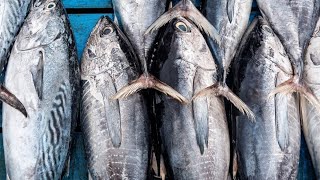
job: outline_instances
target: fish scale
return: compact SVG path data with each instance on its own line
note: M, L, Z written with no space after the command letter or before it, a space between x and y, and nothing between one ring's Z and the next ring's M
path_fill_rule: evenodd
M239 159L239 171L240 179L297 179L300 150L300 123L297 98L294 94L282 95L276 95L275 99L268 99L268 94L279 84L289 79L292 72L291 64L280 41L264 18L258 17L253 22L243 39L234 65L235 89L240 98L251 108L255 115L256 119L255 123L249 122L247 117L243 115L236 115L236 136L237 144L236 148Z
M229 135L224 106L223 102L219 97L209 96L198 99L187 105L183 105L164 95L160 94L156 103L157 115L161 122L160 131L163 147L163 153L167 161L169 178L176 179L227 179L230 159L230 152ZM158 41L152 66L152 71L157 73L159 79L175 88L185 97L191 98L197 90L206 87L216 81L217 69L209 49L202 35L195 25L184 18L181 17L177 18L173 18L164 28L161 36Z
M312 160L315 172L317 178L320 178L320 151L319 153L320 145L320 138L319 134L320 124L320 115L316 108L315 108L303 98L301 99L302 123L302 128ZM320 19L318 22L306 51L305 60L304 78L307 84L318 98L320 97L320 84L318 75L320 71L319 64L320 60L319 58L320 36L319 32L320 24Z
M7 62L8 55L10 51L10 47L13 45L15 36L16 36L24 20L28 10L29 4L32 0L3 0L5 1L1 3L0 8L1 27L0 28L0 44L2 48L0 50L0 68L1 72L4 69Z
M149 158L149 120L147 114L144 97L139 93L133 95L123 100L114 100L109 98L121 87L139 76L139 62L131 44L127 38L117 26L107 17L102 17L97 24L91 34L83 54L81 68L82 90L81 113L81 125L84 135L84 139L89 168L90 176L94 179L146 179L147 177ZM109 64L106 66L101 66L101 64Z
M9 179L60 179L68 158L71 139L72 130L78 117L78 107L79 70L74 40L67 17L60 0L39 0L34 3L18 35L9 61L5 79L6 86L16 94L26 107L29 117L24 117L16 110L5 104L3 108L4 145L7 174ZM35 21L40 23L34 26Z

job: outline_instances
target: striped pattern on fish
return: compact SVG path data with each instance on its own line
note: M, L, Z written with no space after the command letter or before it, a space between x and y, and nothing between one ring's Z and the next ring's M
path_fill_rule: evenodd
M0 4L0 48L1 46L0 53L0 70L2 71L5 66L7 61L8 55L10 52L10 47L13 45L15 37L17 34L27 14L28 8L31 1L32 0L3 0Z
M58 166L63 166L64 159L65 159L67 154L62 152L67 147L60 146L64 143L70 141L70 134L64 130L70 128L66 121L65 117L67 116L65 107L70 106L71 103L67 96L70 96L70 88L64 82L59 89L56 97L53 102L52 111L51 109L48 118L44 115L40 115L39 118L43 118L46 123L43 133L43 136L39 143L39 155L38 160L39 158L38 164L39 162L38 169L38 173L42 176L41 179L59 179L62 172L58 172L62 170L62 168Z
M79 91L80 77L77 61L75 45L72 33L68 19L60 0L35 0L30 12L21 29L13 48L7 70L5 80L6 87L16 95L25 106L28 113L28 117L24 117L16 110L5 104L3 107L3 131L6 166L6 170L9 179L13 180L20 179L52 179L56 180L61 179L62 173L68 158L73 124L77 119Z

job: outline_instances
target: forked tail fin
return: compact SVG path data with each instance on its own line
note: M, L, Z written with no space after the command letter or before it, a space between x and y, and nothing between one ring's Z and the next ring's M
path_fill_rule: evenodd
M14 94L13 94L2 85L0 85L0 100L14 108L18 110L26 117L28 116L27 112L24 106Z
M162 82L154 77L150 75L147 76L143 75L142 76L127 86L126 86L119 90L116 94L111 97L113 99L122 99L127 97L143 89L154 89L159 91L179 101L179 102L187 104L188 100L175 90L168 85Z
M193 4L190 0L185 0L181 1L177 4L171 9L158 18L150 27L146 30L145 35L151 33L156 30L157 30L173 19L178 17L182 17L186 18L190 20L198 26L198 28L216 41L219 46L220 44L220 37L217 30L213 27L210 23L202 14Z
M255 117L254 114L246 104L236 95L230 90L228 86L224 85L219 84L221 83L217 83L204 89L195 94L193 98L192 99L194 100L200 97L204 96L208 96L212 95L217 96L222 96L226 98L228 100L242 113L248 116L250 120L254 122L255 121Z

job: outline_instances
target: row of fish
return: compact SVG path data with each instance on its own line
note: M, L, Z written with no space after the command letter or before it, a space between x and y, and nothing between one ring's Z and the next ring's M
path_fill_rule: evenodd
M200 11L188 0L177 2L172 8L169 0L113 0L115 20L105 17L101 18L91 33L81 60L81 73L78 64L74 39L67 16L60 0L8 0L1 4L0 16L3 24L0 28L1 64L2 70L8 61L4 85L0 89L0 99L5 102L3 109L3 132L7 179L60 179L67 170L73 130L80 116L80 123L84 134L90 179L148 179L151 174L172 179L227 179L231 177L243 179L296 179L299 159L300 137L300 119L317 174L320 179L319 132L319 91L317 79L320 20L319 15L320 1L310 0L302 2L289 0L277 1L256 1L264 17L257 17L248 28L252 0L221 0L203 1ZM225 105L224 97L237 108Z

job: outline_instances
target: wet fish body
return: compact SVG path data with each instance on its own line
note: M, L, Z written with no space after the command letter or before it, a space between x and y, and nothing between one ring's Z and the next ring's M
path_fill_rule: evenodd
M4 69L7 62L8 56L9 54L15 38L27 14L31 0L5 0L0 3L0 18L1 22L0 31L0 68L1 72Z
M217 97L202 97L187 105L183 105L166 96L160 94L156 100L157 102L156 107L159 112L158 117L161 121L160 132L164 149L165 158L170 167L169 171L172 175L174 179L227 179L230 157L229 148L229 136L223 100ZM195 92L215 82L217 71L215 64L210 51L202 35L195 25L184 18L175 18L167 25L154 55L155 59L152 69L162 81L176 89L184 96L191 99Z
M71 126L77 121L78 107L78 92L80 81L80 77L75 45L67 16L59 0L36 0L31 8L30 12L23 25L15 43L11 54L5 79L5 86L19 98L26 108L28 115L27 119L20 112L5 104L3 107L3 131L7 178L12 180L19 179L60 179L68 157L68 152L71 139Z
M115 14L116 21L123 30L127 35L133 46L141 62L142 68L147 68L146 65L147 56L149 52L153 45L157 33L155 32L145 37L144 35L147 29L159 16L165 12L168 2L167 0L114 0L113 3Z
M276 95L275 99L268 99L268 94L279 84L289 79L292 72L291 64L281 43L266 20L261 17L257 17L249 28L241 44L240 49L235 62L234 71L235 82L239 97L251 108L254 113L256 118L256 122L252 123L247 120L248 118L242 115L236 117L237 129L237 149L239 156L240 179L297 179L300 148L300 123L298 105L296 96L292 94L284 95Z
M313 163L315 169L316 175L319 180L320 176L320 151L319 153L320 145L320 134L319 136L320 128L320 123L319 125L320 116L319 112L308 102L303 98L301 99L302 125L304 134L308 147ZM319 49L320 45L320 35L319 31L320 25L320 20L319 20L315 29L312 39L311 39L306 51L304 71L304 79L306 83L315 94L318 99L320 98L320 83L319 79L320 67Z
M84 52L82 60L81 71L82 86L81 121L82 129L84 133L86 153L88 158L89 171L92 179L131 179L142 180L147 178L147 173L149 153L149 123L145 101L141 93L137 93L123 100L113 100L109 98L119 89L139 76L139 61L131 45L128 40L119 28L107 17L102 17L91 34Z
M223 73L226 75L230 65L235 55L240 42L243 35L248 26L251 10L252 4L252 0L232 0L234 1L226 0L210 0L212 1L206 1L203 12L208 19L211 24L217 29L221 38L221 42L220 46L213 42L211 38L208 38L208 42L211 49L218 62L223 66ZM233 9L233 13L229 12L228 8ZM233 18L228 16L232 13Z

